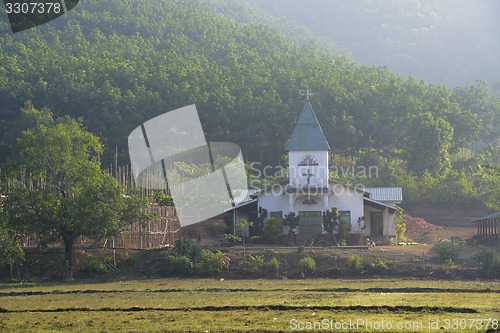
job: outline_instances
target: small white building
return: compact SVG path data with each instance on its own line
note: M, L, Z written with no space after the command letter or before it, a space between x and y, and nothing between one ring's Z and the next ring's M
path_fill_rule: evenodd
M330 147L315 115L309 100L307 99L296 125L287 148L289 160L289 180L259 191L252 195L250 200L233 208L235 220L248 213L248 209L264 208L267 212L267 219L276 216L284 218L286 214L293 212L299 216L299 226L295 231L298 243L309 243L317 236L326 233L323 227L322 217L324 212L336 206L341 220L351 222L351 234L359 235L376 238L395 236L395 216L397 209L396 204L402 201L402 188L356 188L329 180L329 155ZM284 234L288 233L288 229L284 228Z

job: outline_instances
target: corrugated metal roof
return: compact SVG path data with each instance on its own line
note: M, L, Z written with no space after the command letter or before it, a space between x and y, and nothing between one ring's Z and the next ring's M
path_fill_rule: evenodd
M401 202L403 199L402 192L402 188L400 187L367 187L366 186L365 191L371 193L370 198L377 201L388 201Z
M232 207L225 210L223 211L226 212L231 211L235 209L237 209L253 202L255 202L258 200L255 198L250 197L260 191L259 189L246 189L241 191L239 196L234 197L234 203L236 203L236 205Z
M234 198L234 203L235 201L236 205L243 204L249 201L253 200L253 198L251 198L252 195L260 191L259 189L246 189L241 191L239 196L235 197Z
M367 198L362 199L366 202L371 203L377 206L386 207L392 210L397 210L398 208L394 206L389 205L380 201L375 200L368 198Z
M251 204L252 203L257 202L258 199L256 198L248 201L244 202L241 203L236 206L231 207L224 210L224 212L227 212L235 210L247 205Z
M472 222L476 222L486 220L500 218L500 211L498 212L496 212L482 217Z
M317 150L330 150L330 147L323 132L309 101L305 101L304 106L297 122L289 143L287 149L288 151Z

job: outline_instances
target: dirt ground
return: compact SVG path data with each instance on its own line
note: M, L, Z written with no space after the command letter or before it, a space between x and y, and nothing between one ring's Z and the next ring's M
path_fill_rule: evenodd
M425 233L420 237L418 239L419 243L426 244L433 244L440 240L445 239L449 239L453 237L457 237L463 240L469 239L477 235L477 229L474 227L443 227L442 230L436 230L429 232Z
M425 255L428 255L432 245L420 244L418 245L407 245L385 246L376 246L369 251L375 253L378 252L387 252L401 254Z
M481 207L477 205L473 207L468 207L461 205L452 204L444 206L445 205L438 205L431 203L422 202L406 210L405 213L415 217L422 218L429 222L439 226L448 227L474 227L471 222L492 212L485 207Z

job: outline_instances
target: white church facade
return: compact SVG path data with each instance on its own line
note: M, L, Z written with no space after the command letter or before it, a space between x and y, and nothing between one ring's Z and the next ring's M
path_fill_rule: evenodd
M251 200L241 206L251 204L252 209L264 208L267 213L266 219L276 216L283 218L292 211L299 216L299 226L294 230L298 243L306 244L326 232L323 227L323 213L333 207L337 208L341 221L351 222L351 235L378 238L395 236L395 220L397 209L396 204L402 201L401 188L356 188L333 181L329 179L329 155L330 147L315 115L309 99L307 99L294 129L287 148L289 165L288 170L289 177L288 181L268 187L253 194ZM237 206L234 212L235 219L244 216L244 211ZM290 231L285 227L282 233L286 234Z

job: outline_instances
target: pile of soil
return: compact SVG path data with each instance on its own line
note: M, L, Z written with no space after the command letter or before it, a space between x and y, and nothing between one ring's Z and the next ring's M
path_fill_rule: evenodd
M422 218L415 218L409 215L405 214L402 220L406 225L406 229L405 236L410 239L415 241L419 241L430 232L438 230L443 230L443 228L428 222Z

